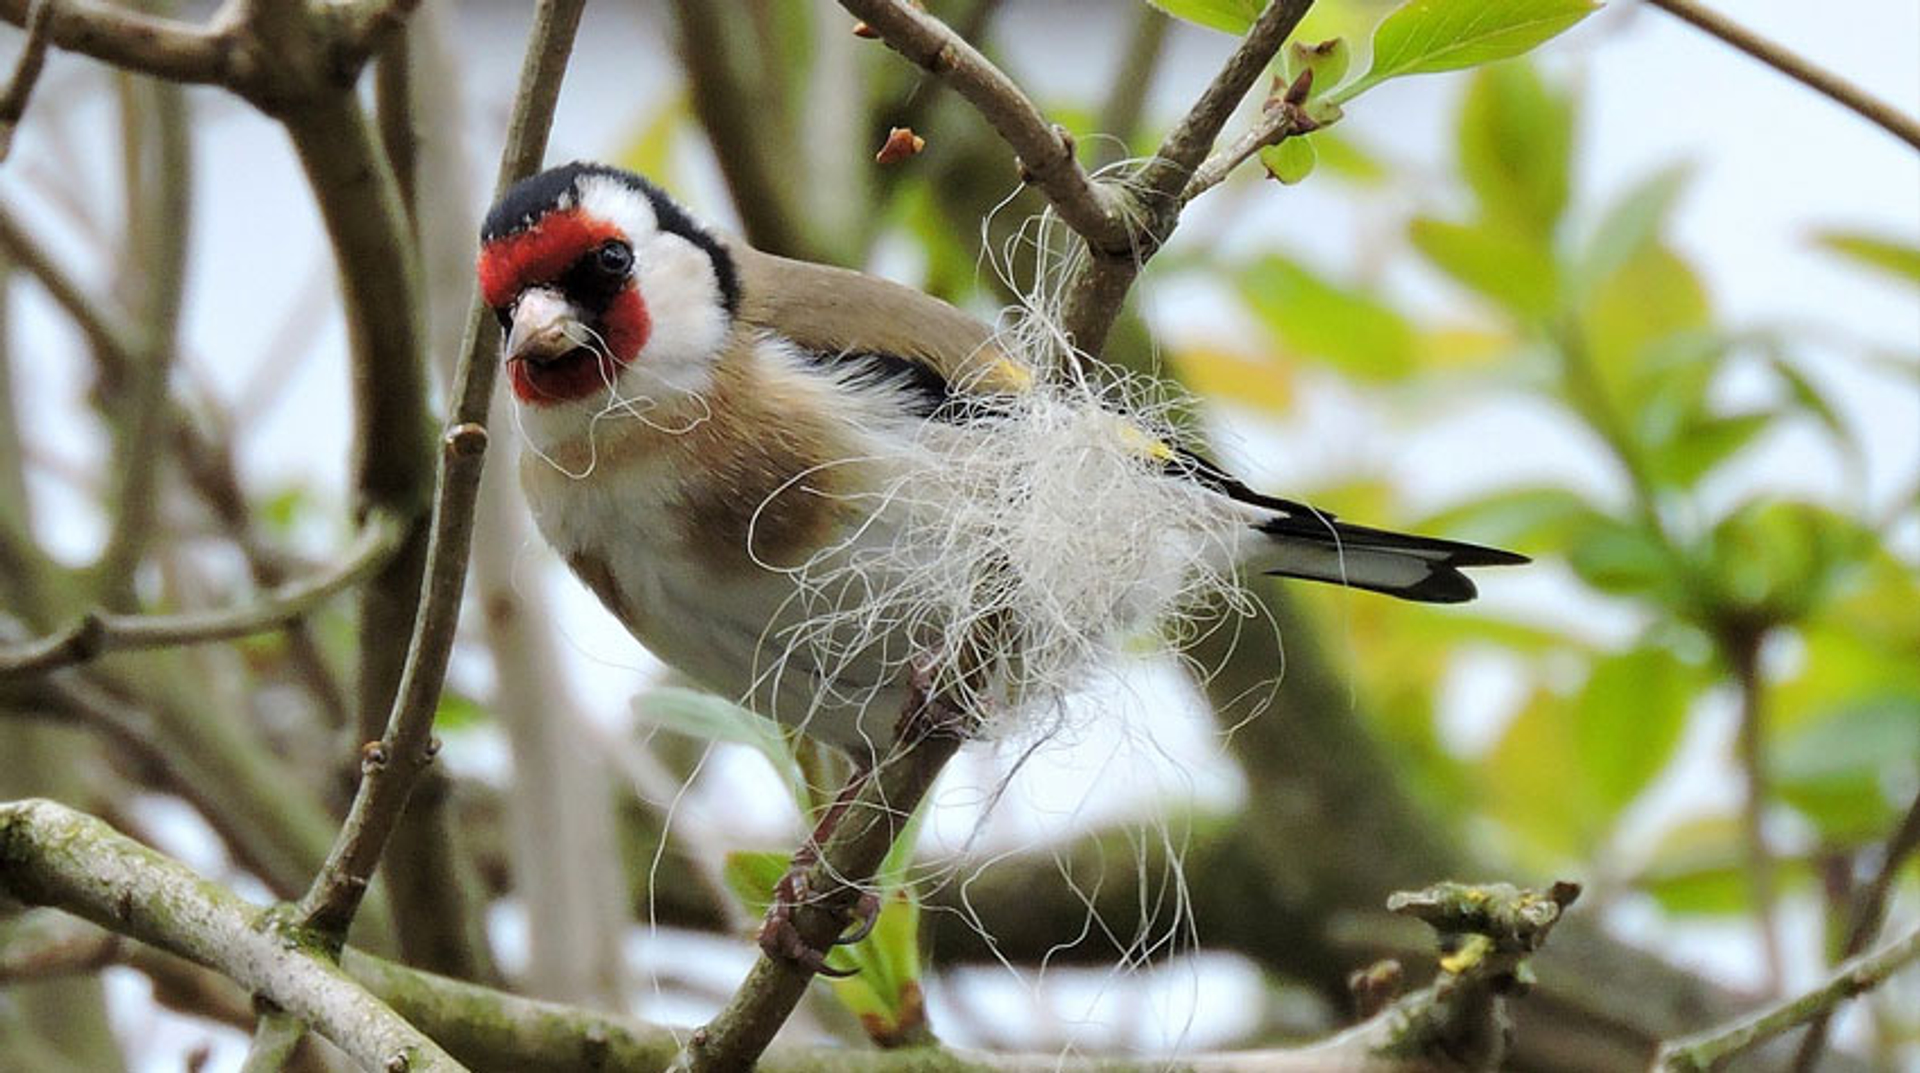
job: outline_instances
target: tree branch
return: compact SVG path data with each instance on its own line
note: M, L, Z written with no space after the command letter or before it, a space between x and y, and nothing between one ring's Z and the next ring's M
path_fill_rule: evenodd
M1692 0L1646 0L1651 4L1775 69L1854 112L1916 149L1920 149L1920 121L1901 112L1892 105L1871 95L1843 77L1816 64L1788 48L1761 36Z
M1885 844L1878 869L1857 904L1841 954L1841 958L1850 958L1862 953L1878 934L1885 921L1888 908L1901 870L1920 847L1920 794L1917 794L1900 823ZM1796 1073L1812 1073L1825 1046L1832 1010L1823 1010L1812 1019L1796 1056L1793 1068Z
M1182 205L1189 203L1224 180L1229 174L1261 149L1278 144L1290 137L1312 131L1320 125L1288 100L1275 100L1264 109L1260 120L1228 148L1210 157L1196 168L1180 195Z
M937 705L943 715L958 716L945 700L935 696L910 705L902 717L902 739L864 781L806 875L807 898L792 910L791 923L803 943L814 949L827 950L847 926L851 907L861 894L859 885L870 881L900 831L962 742L959 727L926 725ZM805 994L815 972L792 959L773 957L763 951L724 1009L690 1036L671 1068L678 1073L714 1073L751 1068Z
M24 113L44 65L50 34L53 0L31 0L24 26L26 37L13 72L0 96L0 162L4 162L10 151L14 132Z
M487 438L485 423L497 365L486 353L493 337L489 316L475 298L454 383L450 431L446 434L427 559L426 581L408 649L404 673L382 737L363 751L363 777L348 817L322 869L298 907L303 921L338 941L352 917L418 776L432 758L431 724L452 646L467 569L474 509ZM501 164L501 186L532 170L540 161L584 0L544 0L537 9Z
M840 0L840 5L865 23L902 56L948 81L960 95L970 102L1018 155L1024 179L1042 188L1061 218L1099 252L1112 256L1127 257L1134 243L1132 231L1115 196L1096 184L1077 161L1073 140L1063 128L1046 120L1028 96L1003 72L938 19L899 0Z
M29 903L55 906L218 970L307 1023L366 1068L425 1073L463 1068L441 1049L314 950L271 911L263 911L160 854L128 839L102 822L51 801L28 800L0 806L0 882L11 895Z
M169 80L193 83L226 83L234 78L232 41L223 28L204 28L94 0L60 0L54 3L48 33L53 44L65 50L82 53L121 68ZM37 0L0 0L0 18L17 26L24 26Z
M1706 1073L1732 1057L1831 1010L1841 1002L1874 989L1909 963L1920 960L1920 926L1904 937L1871 954L1845 962L1814 990L1708 1032L1663 1044L1654 1067L1669 1073Z
M316 575L277 588L256 602L232 608L161 615L119 615L101 611L90 611L65 630L30 643L0 647L0 681L29 676L88 661L110 652L218 642L254 634L298 619L376 570L395 550L400 530L397 520L378 511L369 517L338 563Z
M1090 354L1099 354L1131 286L1143 266L1174 231L1182 203L1180 196L1205 158L1230 115L1310 8L1313 0L1272 0L1214 79L1162 143L1155 157L1143 166L1129 189L1135 191L1141 220L1129 248L1119 256L1102 256L1094 245L1062 288L1060 326L1073 347Z

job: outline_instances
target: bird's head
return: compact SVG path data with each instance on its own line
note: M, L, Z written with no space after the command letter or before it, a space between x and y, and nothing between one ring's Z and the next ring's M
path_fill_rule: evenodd
M571 163L531 176L507 191L484 219L477 270L483 299L493 309L504 331L503 355L514 397L531 411L559 417L561 412L643 401L656 406L704 389L714 358L724 344L739 297L732 259L723 244L659 189L638 175L598 164Z

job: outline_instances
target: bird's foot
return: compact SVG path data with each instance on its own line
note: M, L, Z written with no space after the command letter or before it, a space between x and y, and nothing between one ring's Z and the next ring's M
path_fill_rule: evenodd
M858 943L873 931L880 909L879 898L872 891L861 891L852 902L838 905L816 904L834 914L840 925L839 932L823 946L813 945L802 935L793 918L796 909L812 900L807 876L818 857L810 845L796 855L791 866L774 888L773 899L759 933L759 946L768 956L792 962L812 973L832 978L844 978L858 974L856 970L834 968L825 962L833 947Z

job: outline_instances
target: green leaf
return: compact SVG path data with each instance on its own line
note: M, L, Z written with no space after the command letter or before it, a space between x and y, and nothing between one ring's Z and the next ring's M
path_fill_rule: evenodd
M677 686L659 686L643 692L633 700L633 712L642 723L703 739L749 746L764 755L801 805L808 800L805 781L787 738L776 723L710 694Z
M1864 466L1863 448L1835 406L1826 396L1825 392L1788 360L1777 355L1770 359L1769 366L1787 387L1793 406L1798 410L1812 417L1853 460L1856 466Z
M1572 709L1582 782L1590 784L1600 805L1610 817L1634 800L1668 763L1679 740L1691 702L1701 683L1699 674L1664 647L1647 646L1597 660Z
M1536 241L1542 249L1538 257L1549 257L1553 238L1570 196L1574 108L1569 94L1547 84L1529 63L1518 62L1493 65L1475 73L1462 106L1457 130L1457 150L1462 174L1478 199L1482 219L1505 226L1515 239Z
M1536 320L1551 312L1558 300L1557 265L1543 244L1520 236L1504 226L1492 224L1469 225L1423 217L1411 222L1409 237L1415 247L1437 267L1458 282L1501 306L1522 321Z
M1676 488L1690 488L1709 472L1738 453L1775 424L1777 412L1764 410L1730 415L1700 415L1684 424L1669 441L1655 445L1647 454L1649 474L1658 482Z
M1920 284L1920 246L1911 242L1860 232L1829 230L1816 234L1816 241L1825 248L1858 264L1910 283Z
M1873 536L1852 519L1811 503L1756 499L1739 505L1712 528L1708 539L1714 580L1721 599L1780 623L1795 622L1811 613L1825 600L1846 568L1859 563L1873 546Z
M438 731L455 731L483 724L491 718L491 713L482 705L470 697L450 691L443 691L436 708L433 727Z
M1383 20L1374 34L1372 66L1367 73L1336 95L1343 102L1375 85L1395 77L1460 69L1518 56L1574 25L1600 6L1593 0L1410 0Z
M1827 717L1802 725L1776 737L1770 749L1770 770L1777 793L1817 826L1827 841L1853 843L1874 839L1883 831L1895 808L1884 788L1890 783L1910 782L1920 768L1920 702L1895 693L1845 706Z
M1704 286L1688 262L1662 244L1650 243L1592 291L1585 306L1582 322L1592 365L1615 399L1631 412L1644 395L1649 371L1656 358L1668 362L1666 371L1716 356L1725 348L1722 342L1708 338L1711 348L1676 349L1665 354L1653 347L1684 333L1699 334L1711 324L1712 311Z
M1389 165L1354 139L1344 136L1333 128L1324 128L1312 134L1320 167L1328 174L1362 185L1376 185L1386 180L1392 173Z
M754 915L763 915L770 908L774 889L785 875L791 864L790 858L783 854L771 851L742 851L727 852L724 860L722 876L729 889L747 910Z
M1265 6L1264 0L1147 0L1151 5L1176 18L1237 36L1244 35Z
M1605 520L1581 497L1562 488L1544 487L1503 490L1456 506L1425 520L1418 528L1465 540L1523 550L1553 550L1567 547L1586 526Z
M1600 518L1587 528L1569 551L1568 563L1583 580L1599 590L1628 595L1660 595L1673 593L1681 584L1677 564L1658 537L1641 527L1609 518Z
M1614 275L1660 240L1673 206L1692 177L1691 165L1679 164L1657 171L1631 188L1608 207L1581 252L1577 274L1578 288L1583 292Z
M1314 73L1310 96L1323 95L1334 89L1347 74L1351 58L1351 49L1343 37L1332 37L1312 45L1298 39L1289 43L1284 54L1287 83L1292 84L1303 70L1311 69Z
M1532 851L1534 865L1549 868L1584 858L1602 832L1604 817L1589 788L1578 779L1581 761L1571 720L1567 719L1561 698L1539 689L1521 710L1481 763L1488 813Z
M1314 169L1318 157L1311 136L1294 136L1259 150L1259 158L1271 177L1283 184L1292 185L1304 180Z
M1322 360L1342 372L1365 379L1390 380L1403 377L1415 367L1413 329L1393 307L1369 295L1336 285L1283 256L1271 255L1239 271L1235 282L1248 305L1290 350Z
M1649 893L1670 913L1694 915L1731 915L1745 910L1750 892L1741 848L1744 836L1741 818L1731 815L1709 815L1686 819L1663 832L1651 855L1651 861L1635 883Z

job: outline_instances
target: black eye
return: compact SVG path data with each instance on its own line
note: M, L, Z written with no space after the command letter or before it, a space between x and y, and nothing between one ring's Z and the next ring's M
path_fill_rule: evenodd
M512 325L512 305L494 307L493 311L496 318L503 330L510 330Z
M631 248L623 242L615 240L607 242L599 247L596 254L596 266L604 275L624 277L632 267L633 257Z

